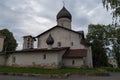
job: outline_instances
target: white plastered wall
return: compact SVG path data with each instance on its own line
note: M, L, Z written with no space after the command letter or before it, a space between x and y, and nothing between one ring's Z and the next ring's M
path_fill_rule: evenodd
M58 47L58 42L61 42L61 47L71 47L71 49L84 49L85 47L80 43L81 37L81 35L73 32L71 31L66 30L61 28L56 28L52 30L51 31L46 33L38 38L38 48L47 48L48 47L46 43L46 40L50 33L54 39L54 42L53 47ZM73 42L73 45L70 44Z
M83 58L67 58L63 59L64 64L63 62L64 67L76 68L80 68L84 66L84 63ZM74 63L73 65L73 61L74 59Z

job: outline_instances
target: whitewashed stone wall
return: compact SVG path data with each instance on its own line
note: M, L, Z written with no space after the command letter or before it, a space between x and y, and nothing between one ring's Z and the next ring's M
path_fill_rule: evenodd
M41 52L43 51L35 52L26 52L16 53L10 54L8 59L7 62L7 66L11 66L22 67L36 67L51 68L57 68L61 67L59 66L61 62L63 53L66 51L63 50L61 51L45 51ZM44 59L44 55L46 55L46 59Z
M87 67L92 68L93 68L93 67L92 54L91 47L88 47L87 51L87 55L85 59L86 60L85 63Z
M84 66L84 62L83 58L65 58L67 59L63 59L63 63L64 67L76 68L80 68Z
M0 36L0 53L2 51L4 42L4 38Z
M0 55L0 66L4 66L5 64L5 55Z
M48 37L50 33L54 39L54 42L53 47L58 47L58 42L61 42L61 47L71 47L71 49L84 49L85 48L81 43L80 45L81 35L78 34L64 29L57 27L59 28L56 28L51 31L47 33L46 33L38 38L38 48L46 48L49 46L46 44L46 40ZM70 44L73 42L73 45Z
M57 25L62 26L66 28L71 29L71 20L67 18L61 18L57 20Z

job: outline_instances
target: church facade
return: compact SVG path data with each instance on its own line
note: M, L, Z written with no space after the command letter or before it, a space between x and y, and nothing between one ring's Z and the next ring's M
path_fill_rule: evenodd
M72 20L72 16L68 10L63 6L63 7L59 12L56 17L57 21L57 25L46 31L34 37L30 35L24 36L23 39L24 41L23 46L23 50L16 51L12 52L7 52L6 55L0 55L0 65L12 66L21 67L35 67L52 68L59 68L64 67L79 68L86 67L91 68L93 67L92 58L92 53L90 44L86 42L84 36L84 32L82 31L75 31L71 29L72 25L71 27ZM34 48L34 41L37 41L37 48ZM6 56L8 57L5 57Z

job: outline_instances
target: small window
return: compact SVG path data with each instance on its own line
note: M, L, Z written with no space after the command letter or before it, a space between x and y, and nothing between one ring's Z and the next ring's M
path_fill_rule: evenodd
M76 64L75 63L74 59L73 61L72 59L72 65Z
M43 57L43 59L46 59L46 54L44 54Z
M29 48L29 41L27 44L27 48Z
M12 59L13 64L14 62L15 64L16 59L14 56Z
M27 38L27 41L30 41L30 38Z
M71 42L71 46L73 46L73 42Z
M58 47L61 47L61 42L58 42Z

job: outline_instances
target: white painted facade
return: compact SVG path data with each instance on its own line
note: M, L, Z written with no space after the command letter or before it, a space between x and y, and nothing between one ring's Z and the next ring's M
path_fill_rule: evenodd
M0 33L0 52L3 50L4 38Z
M62 50L57 52L58 51L54 51L48 50L50 51L45 51L31 52L23 52L17 53L17 52L10 54L7 60L7 61L6 65L9 66L24 67L36 67L51 68L59 68L61 63L62 63L62 56L65 51L66 50Z
M26 36L24 36L23 39L24 40L23 45L23 49L30 49L34 48L34 38L30 35Z
M0 66L4 66L5 64L5 56L4 55L0 55Z
M91 47L92 46L88 47L87 52L87 56L85 58L85 63L87 67L93 67L92 54Z
M82 58L65 58L67 59L63 59L64 64L63 62L63 64L65 67L72 68L83 68L85 66L84 63L84 59Z
M72 49L83 49L86 47L80 43L81 39L81 35L77 33L69 31L70 30L66 30L62 28L58 27L55 28L50 31L39 37L38 38L38 48L46 48L49 46L46 44L46 40L48 37L50 33L54 39L55 43L54 41L53 47L70 47ZM58 45L59 41L61 44L61 46Z
M62 26L64 26L66 28L71 29L71 20L66 18L61 18L57 20L57 25Z

